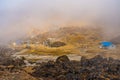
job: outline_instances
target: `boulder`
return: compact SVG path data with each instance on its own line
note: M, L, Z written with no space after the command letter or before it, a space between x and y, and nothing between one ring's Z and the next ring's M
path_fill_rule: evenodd
M66 63L70 62L69 58L65 55L61 56L56 59L56 63Z

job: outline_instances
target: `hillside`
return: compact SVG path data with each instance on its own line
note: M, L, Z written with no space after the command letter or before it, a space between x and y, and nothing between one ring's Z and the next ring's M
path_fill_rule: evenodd
M45 54L54 55L71 54L78 53L76 54L91 53L95 53L99 51L98 49L99 45L99 43L100 43L102 39L101 30L97 28L92 28L76 27L64 27L57 30L54 30L46 32L47 33L40 34L33 38L31 39L30 37L29 39L31 43L30 45L31 49L30 49L26 52L24 54L34 54L47 55ZM52 43L57 41L62 42L66 44L65 46L57 47L50 47L49 45L47 46L43 44L44 42L48 40L48 39L52 39L51 40Z
M111 40L112 42L116 44L120 44L120 36L118 36L112 39Z
M103 40L101 35L102 31L101 29L94 28L90 28L70 27L64 27L66 28L61 28L57 30L51 31L41 34L38 35L33 38L29 38L25 39L25 40L30 42L28 47L28 43L21 44L21 46L26 46L21 48L20 50L13 50L8 48L2 47L0 49L1 56L0 62L1 60L0 67L0 71L1 75L0 76L0 80L17 80L19 77L19 80L75 80L73 79L80 80L88 80L115 80L119 80L120 78L120 71L119 66L120 62L119 57L120 59L119 51L120 53L120 47L118 44L116 48L117 49L103 49L99 48L100 44L99 43ZM57 43L64 43L66 44L58 47L50 46L54 44L61 45ZM44 42L48 41L50 44L46 45L45 46ZM7 53L12 53L9 55L5 53ZM20 47L18 45L18 47L16 49ZM50 42L49 41L50 38Z
M71 43L71 42L68 41L75 38L76 40L78 37L79 40L83 39L81 40L85 40L85 39L90 41L93 40L91 41L96 40L100 40L101 38L100 32L101 33L99 29L97 28L91 28L77 27L64 27L62 28L57 29L59 30L54 30L46 32L47 33L40 34L31 40L34 41L32 42L38 41L42 42L47 39L50 38L56 38L54 39L65 41ZM75 41L72 43L76 42L78 41Z
M59 29L46 32L42 34L40 34L38 35L33 38L28 38L29 44L29 48L23 52L22 51L22 55L30 55L28 54L37 55L47 55L56 56L63 55L76 54L80 56L85 56L89 58L94 57L94 56L99 54L104 56L109 57L119 58L119 44L116 49L112 50L103 49L99 48L100 46L100 42L103 41L102 34L101 36L102 30L103 29L97 28L93 28L77 27L62 27L64 28L59 28ZM58 47L53 47L50 45L56 45L55 43L59 43L57 45L61 42L66 45ZM46 42L47 44L47 45L45 44Z

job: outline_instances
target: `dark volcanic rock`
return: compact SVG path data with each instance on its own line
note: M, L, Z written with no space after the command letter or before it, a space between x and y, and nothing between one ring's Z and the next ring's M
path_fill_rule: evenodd
M63 56L61 56L57 58L55 62L54 61L50 61L39 66L34 68L35 71L31 74L36 77L51 78L54 80L120 80L120 60L116 60L111 58L107 59L108 58L104 58L100 56L99 55L94 57L95 58L87 59L84 57L82 57L81 61L70 61L68 57L65 55Z
M57 41L55 43L54 41L51 45L51 47L59 47L67 45L63 42Z
M64 56L61 56L56 59L56 63L66 63L71 61L69 59L66 55L62 55Z
M21 67L19 66L25 65L24 60L23 58L16 58L11 55L15 53L15 51L7 47L2 47L4 46L1 47L0 45L0 65L8 66L12 65L16 67Z

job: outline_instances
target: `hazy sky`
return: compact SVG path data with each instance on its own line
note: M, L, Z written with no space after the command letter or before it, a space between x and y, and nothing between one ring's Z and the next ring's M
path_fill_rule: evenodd
M118 32L119 34L120 24L120 0L0 0L0 40L5 40L19 37L24 35L26 31L28 31L31 27L35 27L40 28L41 31L46 29L46 27L57 26L65 26L74 25L72 26L88 25L92 26L93 25L97 25L104 26L104 27L106 30L107 36L109 32L110 33L113 33Z

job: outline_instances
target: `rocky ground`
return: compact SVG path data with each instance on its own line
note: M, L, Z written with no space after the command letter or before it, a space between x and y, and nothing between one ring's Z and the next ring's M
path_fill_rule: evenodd
M25 61L27 61L25 58L14 58L10 56L9 57L9 58L4 56L4 60L2 59L0 59L1 63L0 64L0 80L120 80L120 60L111 58L106 58L99 55L96 56L90 59L85 58L87 57L82 57L78 60L70 60L68 56L65 55L57 57L55 60L49 60L45 62L35 63L37 62L31 63L28 60L29 65L30 64L37 64L33 66L30 65L28 66Z
M39 80L33 77L27 73L23 71L18 70L14 72L4 71L0 71L0 80Z
M99 55L93 58L89 59L87 59L84 57L81 58L81 61L70 61L68 57L65 55L63 56L61 56L56 59L56 61L48 61L47 63L43 63L39 65L41 66L34 67L34 69L35 71L31 74L36 77L41 77L45 80L120 80L120 60L116 60L112 58L104 58L100 56Z

